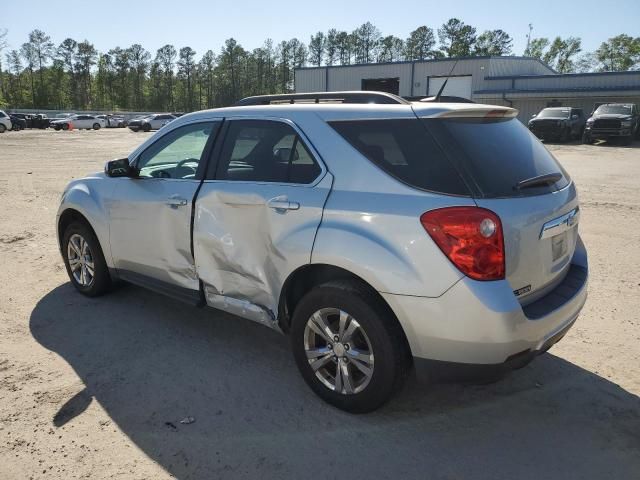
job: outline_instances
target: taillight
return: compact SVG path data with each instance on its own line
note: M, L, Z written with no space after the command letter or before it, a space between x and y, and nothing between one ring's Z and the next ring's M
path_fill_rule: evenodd
M478 280L496 280L503 279L505 275L505 264L504 241L502 227L499 217L490 210L477 207L447 207L426 212L420 218L422 225L441 250L457 268L469 277Z

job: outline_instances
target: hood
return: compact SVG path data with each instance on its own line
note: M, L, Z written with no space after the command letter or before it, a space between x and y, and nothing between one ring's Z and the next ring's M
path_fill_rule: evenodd
M552 120L556 121L561 120L568 120L568 118L566 117L546 117L540 118L536 117L529 120L533 122L538 121Z

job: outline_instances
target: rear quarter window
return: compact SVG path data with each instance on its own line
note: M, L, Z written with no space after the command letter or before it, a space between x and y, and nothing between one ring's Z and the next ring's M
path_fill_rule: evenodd
M388 174L404 183L416 188L428 191L452 195L469 196L470 192L459 174L438 145L428 133L419 119L409 119L365 120L333 121L328 124L364 156Z

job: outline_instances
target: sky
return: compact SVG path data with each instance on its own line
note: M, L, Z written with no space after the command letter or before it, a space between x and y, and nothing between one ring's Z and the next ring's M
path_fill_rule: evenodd
M332 28L351 31L366 21L371 21L386 35L392 34L404 38L419 25L427 25L435 30L449 18L455 17L477 28L478 33L487 29L503 29L514 38L514 54L521 55L525 47L529 23L533 24L533 37L576 36L582 38L583 51L594 51L604 40L621 33L640 37L640 0L576 0L565 2L542 0L522 2L516 0L502 1L457 0L452 2L424 0L395 0L391 2L326 0L319 2L283 0L272 2L249 0L224 1L176 0L125 1L115 0L83 1L20 0L5 2L0 11L0 29L8 29L9 48L19 48L27 39L29 32L36 28L45 31L56 45L68 37L79 41L87 39L101 52L119 46L125 48L137 42L152 53L165 44L170 43L177 47L189 46L196 50L198 59L208 48L218 54L225 40L233 36L248 51L261 45L267 37L277 42L295 37L308 44L310 34ZM602 5L609 5L612 18L608 18Z

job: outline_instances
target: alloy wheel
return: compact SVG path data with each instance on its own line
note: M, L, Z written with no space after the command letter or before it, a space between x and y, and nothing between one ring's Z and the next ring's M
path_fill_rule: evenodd
M348 313L336 308L324 308L315 312L307 321L304 333L304 347L308 363L321 383L331 390L345 395L356 394L365 389L371 380L374 370L374 356L371 344L361 324Z
M69 239L67 247L67 256L69 267L76 282L83 287L89 287L93 283L95 275L95 267L93 254L86 240L79 234L73 234Z

